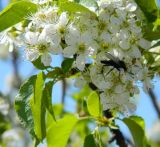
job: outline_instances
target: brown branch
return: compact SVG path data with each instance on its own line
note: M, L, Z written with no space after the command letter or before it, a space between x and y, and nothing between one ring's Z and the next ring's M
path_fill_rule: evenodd
M125 141L125 138L122 133L119 129L114 129L110 128L110 129L114 136L113 137L109 142L110 143L114 141L115 140L118 146L119 144L119 147L127 147L127 145ZM108 118L112 118L112 115L110 111L108 110L104 111L103 112L104 116Z
M159 120L160 118L160 108L158 104L157 99L155 94L151 88L148 88L147 90L150 97L153 105L157 113Z
M64 104L65 102L66 90L67 86L66 81L65 79L62 79L62 96L61 103Z
M14 74L15 77L17 82L15 86L16 86L16 87L18 90L21 84L21 79L19 75L18 66L18 62L17 64L18 58L18 52L14 49L12 52L12 63L14 72L13 70Z

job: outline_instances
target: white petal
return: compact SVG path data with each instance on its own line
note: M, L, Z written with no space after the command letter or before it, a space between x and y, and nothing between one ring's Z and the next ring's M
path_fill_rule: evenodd
M71 26L68 30L68 31L65 36L65 40L67 45L74 45L78 43L80 39L80 33L76 28L72 27Z
M49 47L48 51L53 54L61 54L63 51L61 46L60 45L58 46L52 43L50 43L50 47Z
M60 25L65 26L67 25L68 21L69 20L66 12L62 12L62 14L60 16L59 21Z
M101 37L102 40L106 43L110 43L111 41L111 35L109 33L103 32L100 37Z
M139 49L137 48L139 47L133 46L131 51L130 52L130 56L134 58L140 58L141 57L141 53Z
M138 43L140 47L142 47L144 49L149 49L151 46L151 42L145 39L141 38Z
M110 16L107 12L103 11L101 11L99 15L99 19L104 22L108 22L110 17Z
M118 95L118 93L122 93L124 90L124 89L123 85L117 85L114 90L116 94L117 93Z
M137 4L135 3L129 3L126 7L127 10L131 12L134 12L137 8Z
M41 38L46 40L47 41L51 41L58 46L60 44L61 40L61 38L59 34L58 34L56 29L57 29L55 25L51 24L53 25L49 25L45 26L45 27L42 32L40 36Z
M119 45L122 49L127 50L130 48L130 43L127 41L123 41L125 40L121 41L120 40Z
M109 23L108 26L109 31L112 33L117 34L115 33L119 32L120 29L119 26L112 23Z
M84 55L79 55L76 59L76 65L79 70L83 71L85 66L85 60L86 60Z
M128 108L131 112L135 112L136 110L136 105L134 103L128 102L127 106Z
M110 17L110 19L111 23L116 25L120 25L121 23L120 19L119 19L113 15Z
M26 56L27 60L33 61L37 59L39 57L39 53L38 50L31 49L27 49L26 52Z
M67 57L73 56L76 52L76 46L69 46L65 48L64 47L63 54L66 58Z
M38 39L39 33L27 32L25 35L26 42L30 44L31 45L36 45L38 41Z
M0 43L0 58L5 59L7 58L9 54L8 50L9 46L7 43Z
M51 56L47 53L44 53L41 57L41 62L46 66L50 66L52 60Z
M85 32L82 34L81 35L80 42L84 42L88 44L91 43L92 39L92 38L89 32L85 31L87 32Z

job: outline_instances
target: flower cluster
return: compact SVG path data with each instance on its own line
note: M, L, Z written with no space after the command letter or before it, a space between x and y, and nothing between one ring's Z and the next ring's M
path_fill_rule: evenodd
M142 51L151 48L150 42L143 38L143 32L142 28L143 22L143 14L139 9L136 3L132 0L113 0L111 1L99 1L100 9L98 14L99 24L99 32L97 40L99 45L99 47L96 53L96 57L94 60L94 65L90 67L89 71L90 78L83 73L81 77L77 80L82 87L86 82L87 79L89 84L90 83L94 84L97 88L99 92L102 105L104 110L109 109L115 109L121 112L135 111L135 106L133 97L137 94L139 94L139 90L137 84L138 80L144 82L146 87L151 88L150 79L148 76L148 69L145 65L141 53Z
M111 1L100 1L100 5L99 20L101 28L99 36L99 43L101 46L96 56L95 65L91 68L90 72L91 80L98 88L101 92L100 96L102 104L104 109L115 109L121 112L128 112L129 110L134 111L136 107L132 101L134 96L139 93L139 91L136 82L138 81L142 81L147 84L146 87L151 87L148 76L148 69L143 62L143 59L141 53L142 51L151 48L150 42L143 38L143 32L142 28L143 22L143 15L136 3L132 0L113 0Z
M149 72L147 67L144 63L142 52L150 48L150 42L143 38L143 31L142 27L146 19L134 0L98 0L99 9L94 10L97 17L84 12L78 12L70 15L70 12L61 12L58 6L54 5L54 6L43 5L36 13L28 17L29 23L24 32L24 41L23 45L26 46L25 52L27 60L33 61L40 58L42 63L46 66L50 65L52 61L52 55L62 55L65 57L74 59L73 67L81 71L81 76L78 77L76 85L82 87L85 83L94 86L99 94L104 110L109 109L115 109L120 112L128 112L128 110L135 110L135 105L131 102L133 97L140 92L139 91L136 82L141 81L145 83L147 87L151 87L148 72ZM39 4L49 2L45 0L32 1ZM90 66L85 66L90 63Z

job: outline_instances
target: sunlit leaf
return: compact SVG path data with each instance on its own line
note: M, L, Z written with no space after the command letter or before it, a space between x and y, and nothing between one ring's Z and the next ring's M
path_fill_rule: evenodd
M56 117L59 118L60 114L61 115L63 111L63 105L61 104L54 104L52 107L54 111L54 113L55 119L51 113L50 114L48 110L47 113L46 125L47 129L51 127L49 126L51 126L53 121L55 121Z
M47 133L47 139L48 147L66 147L67 142L72 131L78 120L75 116L71 115L66 115L68 116L65 116L61 119L56 122L52 122L52 126L49 129Z
M45 87L43 91L43 98L45 105L45 106L49 112L52 116L54 120L56 120L53 109L52 102L52 88L54 83L55 82L51 81L47 83L46 82Z
M31 100L30 103L32 111L32 113L34 121L34 129L35 133L38 138L38 139L42 141L46 134L45 117L45 106L43 98L43 94L44 80L44 76L43 72L40 72L37 76L35 83L34 90L34 95Z
M100 103L98 94L94 91L91 93L90 94L87 99L87 107L89 112L92 116L99 117L100 115Z
M73 2L62 2L61 4L60 2L60 7L61 11L67 11L71 13L80 12L86 13L87 15L87 13L95 17L96 17L96 14L95 13L91 11L87 8L77 3Z
M133 137L135 144L136 147L149 147L149 146L146 139L145 133L145 129L144 120L140 117L136 116L132 116L128 118L124 118L123 121L127 126L129 129Z
M34 4L28 1L17 1L19 2L12 3L5 8L1 13L0 11L0 31L2 31L20 22L24 20L24 18L28 16L32 13L36 12L37 8L37 5Z

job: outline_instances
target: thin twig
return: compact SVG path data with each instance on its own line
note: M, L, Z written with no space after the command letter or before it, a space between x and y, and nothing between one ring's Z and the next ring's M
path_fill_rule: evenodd
M148 88L147 90L150 97L153 105L157 113L159 120L160 118L160 108L158 104L157 99L155 94L151 88Z
M120 146L118 147L127 147L127 145L125 139L125 138L122 133L119 129L114 129L110 128L110 129L114 136L110 141L110 142L115 140L117 144L118 145ZM104 111L103 112L104 116L108 118L111 118L112 116L111 112L108 110Z
M66 79L62 79L62 96L61 103L64 104L65 103L66 89L67 88Z
M18 52L14 49L12 53L12 60L13 68L14 72L13 70L14 74L15 77L17 82L16 87L18 90L21 84L21 79L19 75L18 66L17 62L18 60Z

